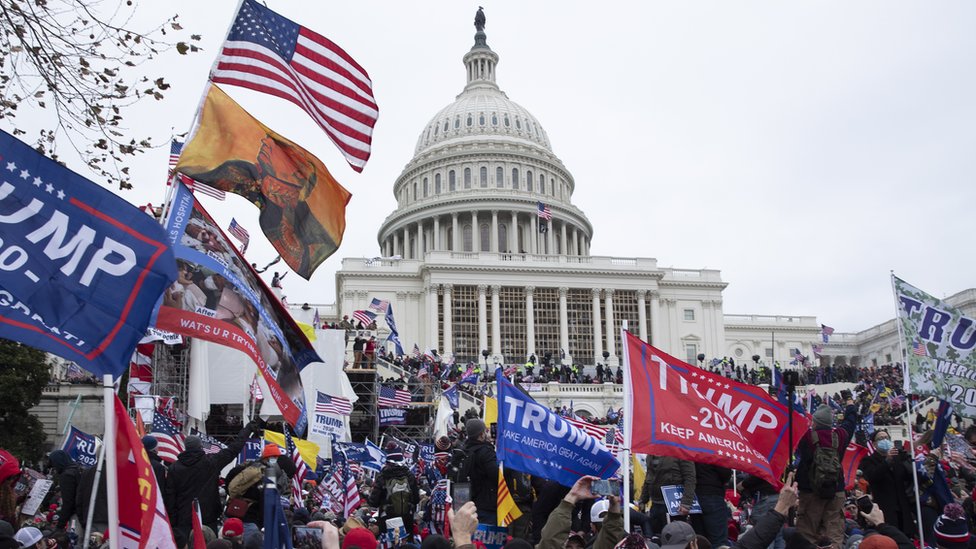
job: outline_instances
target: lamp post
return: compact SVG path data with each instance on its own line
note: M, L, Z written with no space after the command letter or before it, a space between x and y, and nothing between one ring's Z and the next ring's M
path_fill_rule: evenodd
M485 363L485 373L487 376L488 368L488 357L490 353L487 349L483 349L481 353L484 359Z

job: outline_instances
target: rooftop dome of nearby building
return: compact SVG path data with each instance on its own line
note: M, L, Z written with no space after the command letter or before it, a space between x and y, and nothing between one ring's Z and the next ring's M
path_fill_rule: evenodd
M415 151L415 155L440 146L472 140L483 141L487 139L538 146L552 153L548 136L537 119L523 107L511 100L497 87L495 70L499 57L486 43L486 37L482 26L475 35L475 44L463 59L467 72L467 84L456 100L439 111L425 127L418 139Z

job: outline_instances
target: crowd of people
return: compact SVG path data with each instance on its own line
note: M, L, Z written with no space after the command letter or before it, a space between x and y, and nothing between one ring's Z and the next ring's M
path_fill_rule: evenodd
M910 398L902 393L901 369L897 364L863 369L853 389L830 394L807 393L798 396L813 425L798 442L795 463L780 490L761 479L716 466L664 456L641 456L644 481L636 486L631 477L630 508L622 507L621 496L598 497L592 490L593 477L582 477L572 487L504 468L505 485L522 515L507 526L507 549L651 548L678 549L742 548L905 549L916 546L921 528L928 546L952 549L967 548L976 524L976 429L957 417L941 419L927 410L914 419L915 440L909 441L884 426L897 425ZM394 546L445 549L472 544L479 523L495 525L498 516L498 467L490 428L474 409L454 417L449 434L408 445L394 439L383 447L385 462L378 471L356 465L352 474L360 506L338 513L320 488L335 469L327 465L304 479L300 498L290 486L301 467L274 444L266 444L259 458L234 465L246 440L263 435L262 421L249 422L223 449L209 454L198 436L186 436L183 450L172 464L161 461L152 435L142 439L161 489L177 548L192 546L192 501L197 500L207 548L262 547L264 478L270 479L284 503L296 546L371 549ZM96 547L103 544L108 520L103 482L89 520L89 502L95 486L93 468L74 463L66 452L57 449L42 466L55 486L34 516L19 514L25 495L18 490L19 463L15 456L0 451L0 547ZM413 382L424 378L443 388L455 383L481 397L492 385L458 382L473 375L481 382L485 372L424 356L394 358ZM852 441L868 449L855 476L849 479L839 467ZM620 426L623 410L611 407L605 416L584 418L595 426ZM661 487L678 485L683 492L674 510L668 507ZM538 372L526 366L506 372L515 378L534 379ZM746 370L730 364L720 372L741 380ZM553 412L580 420L571 407L561 406ZM432 443L433 455L424 456L415 447ZM400 378L384 381L397 388L412 386ZM88 540L80 539L87 526L93 534ZM630 531L624 529L623 514L629 515ZM470 488L462 496L451 485ZM618 375L604 367L599 376ZM825 376L847 375L842 368ZM452 505L454 495L465 500Z

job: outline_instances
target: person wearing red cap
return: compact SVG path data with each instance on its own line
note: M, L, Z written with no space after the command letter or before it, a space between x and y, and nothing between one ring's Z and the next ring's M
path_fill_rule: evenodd
M244 528L243 523L239 518L228 518L224 523L221 532L221 538L229 541L233 545L234 549L240 549L243 545Z
M17 458L5 450L0 450L0 519L4 520L11 524L18 524L17 496L14 490L14 486L19 478L21 471Z
M228 514L230 514L231 502L236 500L244 507L236 517L242 520L247 537L264 526L263 498L264 492L261 480L267 475L275 478L280 494L290 494L290 478L296 474L297 469L291 458L283 454L276 444L266 443L262 451L261 457L257 460L236 466L227 473L226 480L228 498Z
M377 540L371 531L365 528L352 528L345 536L342 542L342 549L351 549L355 548L362 549L376 549L377 545Z

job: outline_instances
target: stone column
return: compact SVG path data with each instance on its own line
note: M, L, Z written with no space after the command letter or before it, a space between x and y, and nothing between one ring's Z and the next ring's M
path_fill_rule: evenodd
M571 232L571 242L572 248L571 253L574 255L581 255L579 248L578 233L577 228L573 225Z
M650 293L651 302L650 319L651 324L650 331L651 338L649 342L653 345L663 349L661 346L661 340L662 336L660 322L660 292L656 290L651 290Z
M488 287L485 283L478 285L478 296L479 340L478 355L480 356L481 351L487 349L488 343L487 309L486 294Z
M439 216L435 216L433 222L433 250L437 251L441 250L441 242L440 225L440 221Z
M478 219L478 215L477 211L473 211L471 215L472 215L472 251L477 253L481 251L480 230Z
M416 235L416 245L417 249L416 256L419 259L423 258L425 250L424 251L423 234L423 227L422 222L417 222Z
M452 218L452 251L456 252L461 251L459 243L461 238L459 232L458 214L456 212L452 212L451 216Z
M442 286L443 290L443 349L441 349L441 354L445 358L453 352L453 337L452 314L452 302L453 284L445 284Z
M558 288L559 298L559 311L560 343L560 349L566 356L567 360L571 365L571 359L569 345L568 312L567 300L568 290L567 286Z
M600 307L600 298L601 290L597 288L592 288L592 295L593 328L594 344L593 346L595 358L595 362L603 362L603 344Z
M648 334L646 323L646 303L645 298L646 294L646 290L642 289L637 290L638 306L638 313L639 335L640 339L646 342L649 340L647 338Z
M535 354L535 336L534 313L534 286L525 286L526 304L526 323L527 351L529 355Z
M607 350L610 352L609 363L617 364L617 357L615 353L616 330L615 329L613 309L613 301L614 289L610 288L604 290L605 300L605 313Z
M410 244L408 230L407 226L404 226L402 230L403 234L403 251L402 255L404 259L410 259L411 255Z
M489 235L490 247L490 251L494 253L498 253L500 249L500 243L498 240L498 210L492 210L491 213L492 213L491 234Z
M491 285L491 292L492 311L491 316L491 352L493 357L501 357L501 341L500 318L500 285Z
M567 241L567 237L566 224L561 222L560 227L560 243L559 250L561 255L569 255L568 250Z
M509 241L508 245L510 254L519 252L518 247L518 213L513 211L511 214L511 220L510 229L508 232Z
M428 327L427 348L423 350L438 349L438 301L437 297L438 293L438 285L428 283L425 288L427 303Z
M537 222L535 216L530 216L530 217L527 223L528 227L526 234L528 242L527 245L529 254L537 254L538 230Z
M547 253L551 254L555 254L555 248L554 244L555 238L552 219L546 221L547 225L546 241L547 243Z

